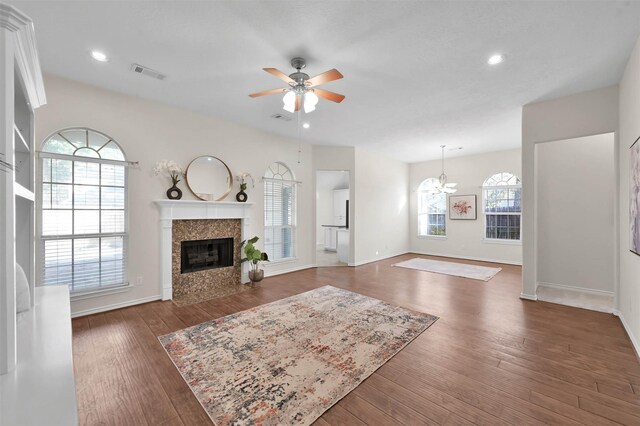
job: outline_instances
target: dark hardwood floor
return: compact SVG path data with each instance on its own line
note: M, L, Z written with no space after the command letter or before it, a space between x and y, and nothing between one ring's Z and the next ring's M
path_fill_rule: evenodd
M393 263L417 256L406 255L354 268L317 268L265 279L257 288L239 294L194 305L179 307L170 302L155 302L73 320L73 341L78 403L81 425L189 425L210 424L210 420L158 342L157 336L328 284L353 291L411 309L440 316L438 321L320 418L316 425L454 424L517 425L545 424L640 425L640 368L629 339L616 316L546 303L519 300L521 267L506 265L492 281L484 282L392 267Z

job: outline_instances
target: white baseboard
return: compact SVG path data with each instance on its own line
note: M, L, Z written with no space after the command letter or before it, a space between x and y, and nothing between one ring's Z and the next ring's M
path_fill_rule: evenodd
M448 254L439 253L422 251L415 250L411 250L407 253L411 253L425 255L441 257L445 257L454 259L458 259L478 261L493 263L507 264L519 266L522 266L522 262L507 260L494 259L490 258L485 258L473 256L467 256Z
M538 297L534 294L530 295L530 294L521 293L520 296L520 298L526 300L537 301L538 299Z
M163 299L162 298L162 295L156 295L139 299L122 302L79 311L72 311L71 316L73 318L89 315L112 310L126 307L141 304Z
M609 291L597 290L559 284L539 282L537 286L537 299L543 301L608 313L613 313L615 309L613 291Z
M313 268L317 266L314 264L307 264L309 265L296 266L289 268L279 270L275 271L272 271L265 269L265 278L280 275L298 271ZM248 273L243 273L241 282L244 284L249 283Z
M620 320L628 336L632 343L632 345L635 351L636 357L640 360L640 345L634 334L633 334L631 329L624 317L621 311L614 309L613 314L617 316Z
M402 251L396 253L380 256L373 258L356 262L350 263L348 263L348 266L352 267L356 266L360 266L366 264L371 263L398 256L409 253L408 251Z

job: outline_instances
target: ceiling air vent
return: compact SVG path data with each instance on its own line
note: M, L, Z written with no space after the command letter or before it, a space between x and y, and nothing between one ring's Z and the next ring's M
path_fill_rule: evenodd
M291 117L288 116L280 113L277 113L271 116L271 117L278 120L287 121L291 121Z
M144 66L137 64L133 63L131 67L131 70L136 73L160 80L164 80L166 79L166 75L162 74L159 72Z

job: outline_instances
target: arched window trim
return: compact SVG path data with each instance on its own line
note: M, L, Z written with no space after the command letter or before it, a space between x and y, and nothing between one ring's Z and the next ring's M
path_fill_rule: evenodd
M294 173L284 162L277 161L270 164L264 174L262 179L264 183L264 249L272 262L295 260L296 256L297 191L297 183Z
M485 179L482 186L484 221L484 240L491 242L497 242L511 244L520 244L522 236L522 210L521 208L522 196L521 192L522 186L520 178L514 173L503 171L494 174ZM513 201L513 204L510 210L500 211L492 210L488 205L491 191L506 191L507 197L500 200L508 205ZM518 238L511 238L516 235Z
M130 286L127 275L128 213L128 166L135 163L128 161L125 153L120 144L107 134L88 127L68 127L52 133L45 138L38 153L39 219L39 258L42 285L61 283L69 284L72 300L119 291ZM70 247L71 277L53 279L47 278L46 268L47 262L51 262L47 255L47 242L57 244L67 241ZM75 266L80 264L75 253L83 250L74 247L77 241L89 242L94 239L97 256L92 267L100 273L92 275L85 283L79 284L76 278L81 274L75 272ZM72 226L71 231L52 233L45 229L44 212L53 210L70 212ZM53 170L55 160L71 161L71 181L56 181L53 176L46 177L44 163L49 161L49 168ZM45 185L51 191L54 186L65 186L70 188L71 200L67 200L64 207L54 207L53 197L45 204ZM78 230L77 212L98 212L97 232ZM77 196L73 195L80 186L87 188L97 188L97 202L94 195L93 207L77 207ZM93 164L97 163L97 175L92 175L93 183L81 183L75 179L76 165ZM55 138L61 139L74 148L72 153L51 152L47 146ZM72 131L85 132L84 143L73 142L64 134ZM89 137L92 133L104 139L105 142L91 146ZM109 145L112 151L108 158L103 158L102 150ZM80 155L84 149L96 153L97 157ZM84 251L82 256L85 262L89 251ZM58 255L56 267L61 268L60 258ZM113 173L112 181L105 172ZM60 202L56 195L56 203Z
M41 147L40 156L47 156L53 158L60 156L67 157L78 157L90 161L91 159L103 162L123 163L130 164L131 162L127 161L126 153L119 143L108 135L97 130L87 127L69 127L55 131L48 135L44 140ZM51 140L56 135L65 140L74 150L73 154L68 154L52 152L46 150L46 146ZM104 158L100 155L100 151L110 143L113 143L122 155L122 160ZM70 131L85 131L87 135L85 138L85 146L78 147L63 134ZM108 140L97 149L97 150L89 145L88 132L95 133ZM82 149L88 149L97 153L99 158L77 155L77 152Z
M446 230L447 200L446 193L435 193L429 189L436 186L440 183L438 178L425 178L418 187L418 237L428 237L441 238L446 237ZM429 213L429 201L437 201L433 199L442 199L444 208L436 213ZM422 231L426 226L426 232ZM426 196L428 200L423 200Z

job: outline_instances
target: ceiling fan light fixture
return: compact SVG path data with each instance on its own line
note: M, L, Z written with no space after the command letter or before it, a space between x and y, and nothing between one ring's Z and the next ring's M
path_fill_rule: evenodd
M304 107L305 113L309 113L315 110L317 104L319 100L318 96L312 91L309 91L304 94Z
M291 113L295 112L296 96L295 92L291 91L287 91L283 98L283 102L284 104L283 109Z

